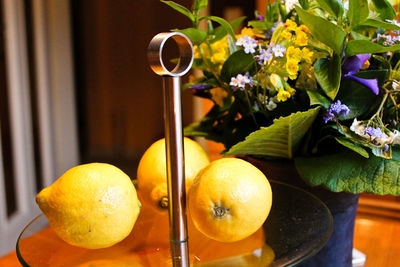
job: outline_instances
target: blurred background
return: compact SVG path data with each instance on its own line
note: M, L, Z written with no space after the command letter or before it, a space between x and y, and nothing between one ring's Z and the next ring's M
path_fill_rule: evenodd
M27 223L40 213L35 202L35 196L43 188L48 186L69 168L79 164L98 161L114 164L127 173L131 178L135 178L139 159L150 144L164 136L162 106L162 79L149 69L146 54L147 46L153 36L160 32L192 26L186 18L157 0L0 0L0 244L0 257L14 249L17 237ZM209 8L204 12L224 17L229 21L243 15L251 19L255 9L265 11L266 0L210 0ZM399 198L369 198L362 205L371 212L383 211L383 216L400 217ZM188 90L183 96L183 124L187 125L199 118L209 107L209 103L194 99ZM217 156L221 147L202 142L212 155ZM175 0L189 9L193 0Z
M35 202L35 196L43 188L48 186L68 169L79 164L91 162L106 162L116 165L128 174L131 178L135 178L139 159L149 145L164 136L161 78L150 70L146 57L147 46L154 35L176 28L191 27L189 20L158 0L0 0L0 7L0 209L0 256L13 249L18 235L26 224L40 213ZM207 12L230 19L245 15L251 18L257 1L220 1L211 1ZM200 117L207 104L193 98L188 90L183 95L183 124L187 125ZM176 0L180 4L190 8L193 0Z

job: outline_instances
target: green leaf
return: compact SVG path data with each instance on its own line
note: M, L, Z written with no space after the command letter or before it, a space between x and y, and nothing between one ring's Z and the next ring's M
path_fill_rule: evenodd
M368 153L365 149L358 145L352 142L348 139L343 137L337 137L335 138L338 143L350 149L359 154L365 158L369 158L369 154Z
M358 26L368 26L376 28L381 28L387 30L400 30L400 27L395 24L388 22L383 21L375 19L368 19L361 24Z
M203 16L199 18L199 20L208 19L214 21L218 23L224 28L228 35L229 34L236 42L236 38L232 28L231 24L224 19L216 16Z
M382 195L387 194L396 195L400 195L400 162L395 160L389 160L371 155L369 159L364 158L351 151L344 151L334 154L316 157L301 157L295 159L296 167L300 176L312 186L322 185L335 192L345 191L353 193L369 193Z
M211 43L213 43L223 38L227 33L226 29L222 26L218 26L213 32L214 37L215 36L212 40ZM231 24L232 29L236 29L244 20L247 17L243 16L236 19L229 23Z
M193 10L196 14L206 8L208 4L208 0L195 0L193 4Z
M339 90L341 77L341 59L338 55L334 54L332 58L328 59L326 58L322 58L317 61L315 65L314 70L317 81L325 93L330 99L334 100Z
M342 46L345 38L345 34L343 30L336 25L318 16L313 15L296 5L296 10L300 18L303 22L310 30L312 34L315 38L333 49L337 54L341 54Z
M329 13L331 15L337 18L341 18L343 16L344 12L344 8L341 0L317 0L318 4L320 5L322 9Z
M255 70L256 66L256 62L251 54L246 54L243 50L239 50L235 52L224 62L221 72L221 76L222 80L228 83L230 82L231 78L231 77L235 77L239 74L244 74L249 71L252 75Z
M372 4L373 3L376 10L379 14L380 18L384 20L387 19L388 19L392 20L396 18L396 12L392 5L391 5L389 1L385 0L372 0Z
M350 25L353 26L359 25L361 23L366 20L369 14L368 0L349 0L349 8L347 14L347 16L350 22Z
M370 54L387 52L392 51L400 50L400 45L396 45L388 46L386 47L370 41L364 40L353 40L348 43L346 48L345 51L346 56L350 56L360 54L366 54L366 53Z
M186 28L188 29L179 30L177 29L172 31L180 32L184 34L190 39L193 44L199 45L206 39L207 35L208 34L204 31L199 29L193 28Z
M310 6L309 1L307 0L299 0L299 3L303 9L308 10Z
M343 79L341 85L337 98L340 99L343 104L347 105L350 110L349 114L344 119L352 119L366 114L374 105L377 101L377 96L368 88L352 80L348 79ZM378 86L384 81L387 74L387 70L369 70L367 71L363 71L356 74L357 77L367 79L378 78Z
M352 35L353 39L358 40L368 40L370 39L366 36L362 34L355 31L351 31L351 37Z
M193 23L195 19L193 14L192 14L190 10L189 10L185 7L179 4L172 1L168 1L160 0L161 2L166 4L177 11L186 16L187 16Z
M238 47L237 47L235 39L232 38L231 35L228 35L228 47L230 54L231 55L237 51L238 51Z
M310 104L311 106L316 105L320 105L326 109L327 109L330 107L331 103L326 97L315 91L308 90L306 91L308 95L310 100Z
M263 21L255 20L251 21L249 21L248 24L250 26L257 29L264 30L268 30L267 24Z
M247 136L245 140L231 147L229 151L224 154L226 155L235 155L239 154L258 155L285 158L292 158L297 149L301 143L303 137L311 126L319 112L320 106L307 111L294 113L286 117L277 118L272 125L268 127L263 127Z

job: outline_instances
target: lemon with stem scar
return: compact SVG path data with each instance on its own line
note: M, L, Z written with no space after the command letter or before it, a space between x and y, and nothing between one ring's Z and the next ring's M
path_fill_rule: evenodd
M254 166L246 161L235 158L223 158L213 162L199 172L194 181L188 195L188 204L189 212L196 228L205 235L212 239L223 242L233 242L246 238L258 230L262 225L266 219L270 211L272 202L272 193L270 185L264 174Z
M163 212L167 212L168 206L167 175L166 174L166 160L165 139L161 139L152 144L144 153L139 163L137 174L137 184L144 202L156 210ZM209 164L209 158L205 151L197 142L185 137L184 139L185 181L186 191L188 191L195 177L200 170Z

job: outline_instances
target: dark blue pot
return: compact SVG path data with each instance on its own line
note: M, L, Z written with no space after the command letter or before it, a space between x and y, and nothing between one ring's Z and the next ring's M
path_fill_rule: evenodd
M352 256L354 229L356 215L359 195L343 192L338 193L332 192L321 187L310 187L300 178L292 161L285 160L273 161L265 161L249 157L244 158L257 167L266 175L268 179L272 179L277 180L300 187L316 196L328 206L332 214L334 223L332 235L327 243L321 250L299 266L306 267L352 267Z

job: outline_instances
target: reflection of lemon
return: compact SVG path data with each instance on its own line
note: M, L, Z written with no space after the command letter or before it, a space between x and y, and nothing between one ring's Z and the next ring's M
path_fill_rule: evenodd
M168 205L168 200L166 170L166 162L165 139L161 139L154 143L146 150L139 163L137 174L137 183L143 197L143 201L150 204L153 207L159 210L166 209ZM199 171L209 163L209 159L207 154L199 144L185 136L184 141L185 176L186 186L186 191L190 188L192 181Z
M272 194L270 185L264 174L251 164L243 160L235 158L223 158L213 162L199 172L194 181L188 195L188 206L190 214L197 229L210 238L223 242L231 242L240 240L247 237L258 230L267 218L272 204Z
M40 208L49 220L51 226L60 237L65 241L73 245L88 248L102 248L110 246L120 241L129 235L135 223L140 211L140 203L137 197L136 191L130 178L118 168L108 164L100 163L92 163L78 166L69 170L58 179L54 184L44 189L37 195L36 200Z

